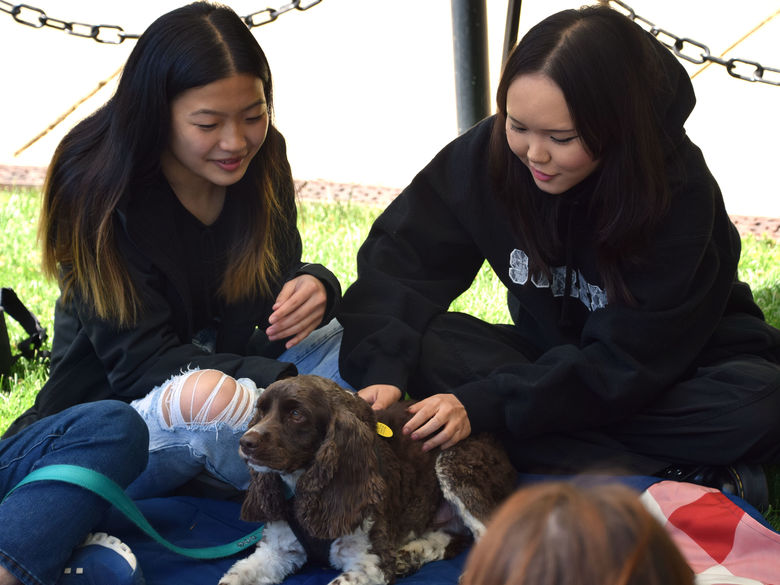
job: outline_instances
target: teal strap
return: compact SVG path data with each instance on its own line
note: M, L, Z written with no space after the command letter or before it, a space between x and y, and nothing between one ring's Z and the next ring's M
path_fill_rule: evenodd
M33 482L45 480L54 480L73 484L94 492L112 504L149 536L162 545L177 554L196 559L215 559L230 556L255 544L262 538L263 526L244 537L228 544L202 548L185 548L177 546L164 539L149 523L134 503L114 481L99 472L83 467L71 465L50 465L33 471L15 486L6 496L22 486Z

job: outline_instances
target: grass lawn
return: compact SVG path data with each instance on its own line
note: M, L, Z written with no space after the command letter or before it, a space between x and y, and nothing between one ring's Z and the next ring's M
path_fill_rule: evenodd
M36 233L39 193L34 190L0 190L0 285L13 288L29 309L35 313L50 334L53 330L53 306L58 293L55 283L45 280L40 272L40 253L36 241ZM364 239L373 220L381 210L377 207L352 204L302 202L300 206L299 225L304 242L305 260L325 264L337 275L345 289L356 277L355 254ZM751 235L743 238L743 251L739 269L740 277L751 285L755 296L770 323L780 327L780 243L766 237L760 238ZM44 365L19 360L8 378L2 381L3 390L0 394L0 431L4 430L16 416L32 404L35 394L48 376ZM505 290L488 267L484 266L472 288L453 303L452 309L469 313L491 322L510 322L505 305ZM776 528L780 530L780 465L770 468L770 493L772 504L767 516ZM26 336L22 329L9 317L6 321L13 344Z

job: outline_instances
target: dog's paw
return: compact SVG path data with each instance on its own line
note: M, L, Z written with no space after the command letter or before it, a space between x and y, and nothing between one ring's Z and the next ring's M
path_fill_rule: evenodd
M224 576L219 580L219 585L274 585L282 582L287 574L292 572L296 567L286 573L284 572L274 572L274 569L279 569L279 567L275 567L273 562L262 558L257 557L255 552L253 555L234 564Z
M327 585L388 585L389 581L386 575L377 570L371 571L347 571L339 575Z
M356 581L352 577L351 575L347 574L341 574L327 585L356 585Z
M255 581L251 578L253 577L245 571L237 570L234 566L219 580L219 585L255 585Z

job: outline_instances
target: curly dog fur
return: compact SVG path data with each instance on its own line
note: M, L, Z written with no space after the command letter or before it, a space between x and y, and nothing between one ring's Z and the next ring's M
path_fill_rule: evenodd
M400 432L410 415L404 402L375 413L364 399L319 376L297 376L272 383L259 398L254 417L241 441L240 453L251 469L252 481L241 510L244 520L267 522L264 536L251 556L236 563L222 579L221 585L255 585L280 582L320 550L324 561L343 572L331 583L358 585L387 584L428 562L454 556L482 534L489 515L515 488L516 474L497 441L487 435L469 437L449 449L423 452L420 444ZM393 436L379 436L377 422L389 427Z

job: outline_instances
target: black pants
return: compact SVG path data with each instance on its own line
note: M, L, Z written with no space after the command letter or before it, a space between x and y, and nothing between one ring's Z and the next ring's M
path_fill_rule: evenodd
M524 472L542 472L615 471L644 474L653 474L670 465L728 465L736 462L751 463L780 462L780 365L755 355L744 355L716 364L698 368L691 377L682 381L647 408L617 425L568 433L559 432L531 437L508 434L500 435L516 467ZM493 371L505 365L533 361L533 351L513 327L489 324L464 314L448 313L434 319L423 338L419 367L410 380L409 391L413 396L428 396L440 393L456 393L459 386L479 380L489 379Z

